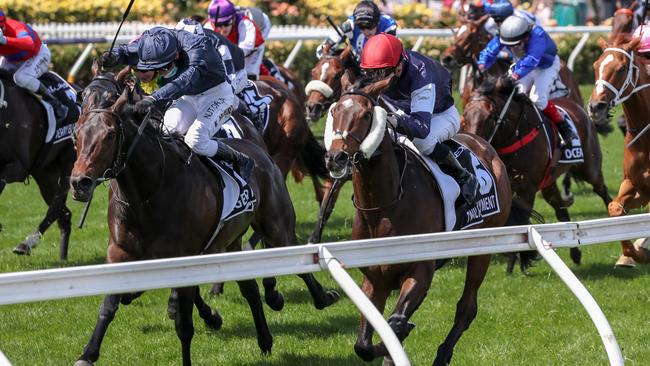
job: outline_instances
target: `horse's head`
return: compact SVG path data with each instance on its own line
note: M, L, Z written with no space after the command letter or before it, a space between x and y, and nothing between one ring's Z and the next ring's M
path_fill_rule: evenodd
M105 108L86 106L76 124L73 136L77 157L72 170L70 180L74 199L80 201L88 201L91 196L96 184L102 180L114 177L121 168L125 138L123 126L125 115L125 107L129 99L131 91L127 88L119 98L111 105Z
M349 62L350 50L348 46L341 55L334 56L326 55L326 49L324 52L325 56L323 56L311 71L312 79L305 87L305 91L307 96L306 111L307 116L310 121L315 121L322 117L332 103L337 100L341 93L341 79L346 69L346 64Z
M392 76L362 87L363 80L352 87L346 85L346 78L343 79L345 91L337 103L332 104L329 110L325 130L326 164L331 176L338 178L348 175L353 164L357 164L365 159L369 159L377 150L385 135L386 129L386 111L378 105L377 99L380 93L388 87L392 80Z
M596 86L593 90L589 102L589 115L596 124L608 123L610 109L626 100L632 93L637 84L640 74L638 66L635 63L635 57L634 53L640 42L640 38L634 38L630 40L628 36L624 35L620 35L614 39L613 43L609 43L603 39L599 39L599 43L603 49L601 56L594 62L593 67L595 74Z
M617 35L625 33L630 33L634 30L636 25L635 18L635 11L639 4L635 1L627 7L619 7L615 12L612 21L612 30L610 34L610 39L614 39Z
M472 133L487 139L491 139L496 133L498 128L497 121L507 98L513 91L513 85L503 82L506 78L498 79L487 77L478 88L473 91L471 96L464 108L463 115L461 121L461 131ZM504 121L510 119L509 115L513 112L513 108L509 107L504 116Z
M441 56L441 61L443 65L449 69L455 69L467 64L472 64L489 40L489 36L483 28L490 15L485 15L477 20L466 20L462 22L460 27L456 30L452 29L454 34L454 40L451 45L444 50Z

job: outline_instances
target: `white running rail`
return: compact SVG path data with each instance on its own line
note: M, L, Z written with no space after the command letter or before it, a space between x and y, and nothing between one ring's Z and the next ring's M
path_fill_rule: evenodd
M552 224L497 228L341 242L242 252L103 265L0 274L0 305L104 294L132 292L150 289L180 287L209 283L312 272L328 269L356 304L364 304L363 294L350 288L349 277L343 275L341 263L346 269L375 265L531 250L538 250L586 308L601 335L611 365L622 365L621 352L610 326L595 301L563 262L553 257L549 248L574 247L650 236L650 213L624 217ZM408 359L399 358L403 350L389 349L399 366L408 365ZM390 335L381 334L382 339L389 344Z

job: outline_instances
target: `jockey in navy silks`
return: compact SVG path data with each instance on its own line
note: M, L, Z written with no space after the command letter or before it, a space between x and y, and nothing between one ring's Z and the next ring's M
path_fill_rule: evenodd
M500 25L499 36L492 39L481 53L478 62L479 69L484 70L490 67L495 63L497 55L504 47L508 47L514 56L516 62L510 70L507 78L518 86L521 92L528 93L531 100L558 128L564 141L568 144L577 137L568 122L556 108L555 104L549 99L552 84L558 76L560 68L560 60L557 54L557 48L554 42L543 28L535 25L531 26L529 22L517 16L510 16Z
M423 155L427 155L449 173L459 183L463 197L470 204L475 201L478 191L478 182L475 176L461 165L447 146L441 143L454 136L460 130L460 117L453 100L451 75L440 63L419 53L404 49L401 42L397 37L387 34L380 34L370 38L364 47L360 66L367 77L378 81L393 73L393 82L389 88L382 92L381 97L386 103L392 106L393 112L388 116L388 121L397 131L409 138Z
M154 27L144 32L140 38L126 45L121 45L101 56L100 61L104 66L113 66L119 64L131 65L136 71L153 72L169 81L135 104L135 109L140 113L146 113L153 107L169 107L165 112L163 122L169 133L183 134L186 144L197 154L235 163L244 179L249 177L255 162L246 155L231 148L227 145L211 138L231 115L233 101L233 90L227 79L223 61L209 38L203 35L196 35L183 30L174 30L161 27Z

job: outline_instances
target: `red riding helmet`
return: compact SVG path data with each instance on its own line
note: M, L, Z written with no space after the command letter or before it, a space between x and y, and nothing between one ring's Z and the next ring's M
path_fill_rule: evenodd
M370 37L364 46L360 66L364 69L377 69L391 67L396 67L401 59L403 51L403 46L400 40L396 37L389 34L383 33Z

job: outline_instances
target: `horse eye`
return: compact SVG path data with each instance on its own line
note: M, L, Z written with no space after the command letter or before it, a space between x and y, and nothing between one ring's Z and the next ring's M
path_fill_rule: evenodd
M112 131L107 134L106 139L107 140L109 141L114 139L115 137L115 132L112 132Z

